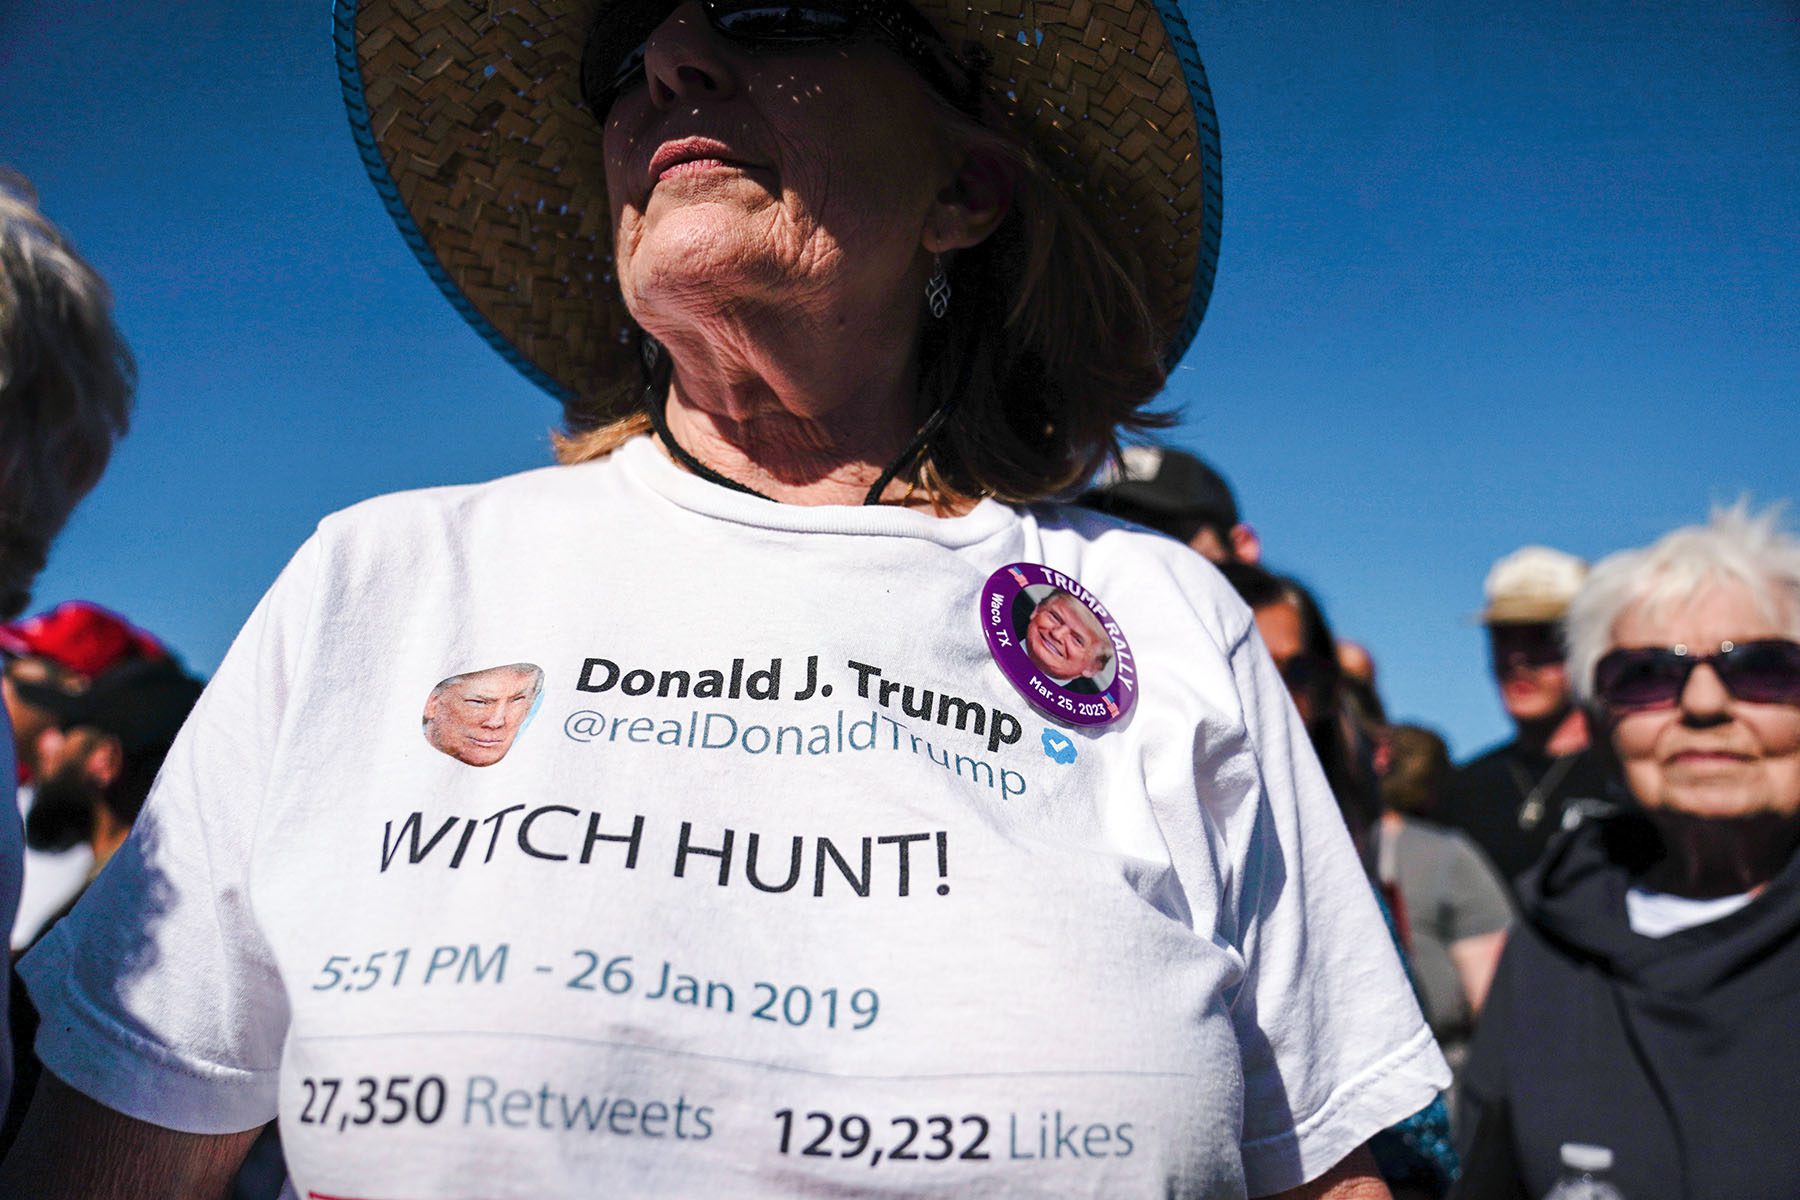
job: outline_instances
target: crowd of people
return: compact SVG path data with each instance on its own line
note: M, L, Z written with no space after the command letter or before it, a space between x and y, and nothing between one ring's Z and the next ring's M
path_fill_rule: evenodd
M0 644L18 817L0 821L0 914L13 928L0 1198L892 1194L1271 1196L1290 1200L1782 1197L1794 1191L1800 998L1800 540L1744 504L1594 564L1533 544L1492 564L1480 614L1511 738L1457 767L1434 729L1390 719L1371 648L1336 635L1316 594L1269 564L1225 477L1189 452L1147 441L1149 402L1204 311L1217 242L1216 128L1180 19L1146 2L1092 15L1080 37L1135 47L1102 77L1066 79L1055 24L1003 29L999 64L956 10L884 0L773 8L724 0L489 21L397 3L338 10L352 122L384 200L480 329L565 400L559 466L488 484L379 498L320 523L205 686L157 636L85 600L22 617L51 541L127 426L133 369L99 281L14 178L0 181ZM585 309L514 304L586 253L608 264ZM1111 86L1119 98L1178 94L1177 119L1063 120ZM503 211L481 154L551 191ZM567 136L585 144L606 177L563 173ZM417 151L460 120L470 140L446 161ZM1125 213L1092 198L1150 194L1157 202Z
M1782 1195L1800 1173L1783 1130L1794 1091L1783 1078L1759 1083L1758 1060L1787 1063L1799 1044L1790 1027L1800 972L1800 642L1800 542L1780 528L1778 507L1756 514L1741 504L1597 566L1547 546L1525 546L1492 564L1479 618L1487 634L1492 675L1514 736L1457 767L1434 729L1387 720L1367 648L1333 635L1317 602L1297 579L1271 573L1224 477L1182 450L1140 446L1083 502L1167 533L1215 562L1245 600L1307 728L1370 875L1389 905L1422 1007L1456 1076L1449 1093L1461 1149L1459 1197L1546 1197L1570 1158L1617 1179L1625 1196Z

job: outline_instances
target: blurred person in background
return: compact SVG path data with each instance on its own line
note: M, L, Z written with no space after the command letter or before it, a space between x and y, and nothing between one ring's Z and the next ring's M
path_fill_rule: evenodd
M33 192L22 178L0 169L0 621L17 617L29 603L32 585L47 560L50 545L78 501L95 485L128 423L135 373L129 350L112 322L107 286L35 207ZM22 825L13 803L0 804L0 927L14 927L23 869ZM18 777L10 719L0 714L0 779L14 784ZM0 1099L10 1092L12 1055L0 1052Z
M1336 640L1316 600L1301 583L1250 563L1230 562L1219 564L1223 575L1253 611L1255 623L1297 710L1366 866L1372 866L1370 833L1379 812L1374 769L1374 745L1355 722L1346 705Z
M48 919L67 905L87 883L94 864L86 837L54 838L55 848L30 835L31 811L35 802L41 740L55 729L58 710L88 689L99 675L126 661L163 659L167 652L157 639L104 608L84 601L68 601L47 612L0 627L0 652L5 654L3 685L5 706L12 723L19 768L18 809L28 825L23 888L12 932L12 947L17 952L33 941Z
M1303 584L1253 563L1220 563L1221 572L1252 610L1253 621L1287 689L1339 804L1340 812L1364 861L1370 887L1382 893L1374 864L1374 840L1379 812L1373 762L1374 748L1346 700L1337 642L1318 602ZM1441 1099L1379 1135L1371 1144L1382 1174L1397 1198L1442 1196L1456 1173L1447 1106ZM1405 958L1404 915L1384 904L1390 935ZM1416 993L1421 983L1408 962Z
M1587 716L1575 702L1564 660L1562 620L1586 573L1586 563L1574 556L1542 546L1527 546L1496 561L1485 580L1486 605L1480 617L1487 631L1492 671L1515 737L1456 769L1444 791L1437 820L1466 832L1511 883L1536 861L1557 831L1616 808L1621 797L1605 750L1591 746Z
M1255 563L1261 558L1261 543L1253 528L1241 520L1235 495L1223 476L1204 461L1181 450L1153 445L1125 446L1116 463L1110 464L1077 503L1162 532L1190 546L1213 563L1232 561Z
M1463 1098L1474 1134L1462 1195L1470 1199L1542 1197L1557 1175L1561 1145L1579 1142L1611 1150L1613 1179L1627 1198L1790 1200L1800 1178L1800 896L1800 542L1779 528L1772 513L1753 515L1741 506L1715 512L1708 524L1674 531L1648 547L1614 554L1596 566L1569 610L1569 664L1576 691L1593 705L1638 807L1584 823L1559 839L1523 883L1520 923L1511 934L1464 1074Z
M154 659L131 659L100 673L87 688L58 695L39 693L38 699L50 722L38 740L37 801L27 821L27 840L48 850L79 842L91 864L89 883L124 842L177 733L202 690L202 685L166 654ZM40 1069L32 1047L39 1016L15 976L11 998L16 1086L0 1136L0 1154L11 1145L35 1087ZM80 890L42 924L44 933L75 904Z
M1487 858L1463 833L1437 825L1432 818L1452 769L1443 738L1423 727L1402 724L1388 727L1384 734L1386 766L1378 786L1383 810L1375 832L1377 870L1401 927L1426 1014L1454 1072L1464 1063L1469 1039L1486 999L1512 917L1511 892Z

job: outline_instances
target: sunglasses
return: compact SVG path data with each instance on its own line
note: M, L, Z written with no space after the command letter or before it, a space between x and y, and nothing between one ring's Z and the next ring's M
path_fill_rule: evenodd
M1493 626L1489 630L1491 658L1498 674L1523 667L1542 667L1562 664L1565 656L1559 632L1554 625L1535 625Z
M1669 648L1624 648L1611 651L1600 659L1595 670L1595 693L1609 710L1623 712L1669 707L1677 704L1693 670L1703 664L1711 666L1729 693L1738 700L1756 703L1800 704L1800 645L1790 640L1769 639L1741 643L1723 642L1718 652L1704 656L1694 655L1682 644Z
M773 3L768 0L701 0L705 18L714 32L750 53L778 53L794 49L872 41L897 52L938 93L968 115L979 115L980 61L960 61L921 14L901 0L806 0L802 3ZM672 6L665 1L631 5L636 15L611 10L591 28L582 56L581 87L584 102L601 122L622 93L644 82L647 38L668 17Z
M1328 680L1331 666L1319 656L1303 652L1294 655L1278 666L1278 672L1289 690L1301 690L1310 688Z

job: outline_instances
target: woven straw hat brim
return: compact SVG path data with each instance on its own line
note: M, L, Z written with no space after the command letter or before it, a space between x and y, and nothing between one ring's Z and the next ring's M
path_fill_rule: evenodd
M585 428L616 415L635 397L639 376L628 314L615 282L600 126L580 103L578 70L586 31L607 0L334 0L334 41L351 125L365 165L405 240L459 313L515 367L563 402L570 424ZM958 0L913 0L952 47L981 46L991 55L986 88L1060 184L1079 200L1105 240L1141 262L1170 367L1190 344L1207 305L1217 263L1222 199L1217 124L1204 72L1177 0L1017 0L989 11Z

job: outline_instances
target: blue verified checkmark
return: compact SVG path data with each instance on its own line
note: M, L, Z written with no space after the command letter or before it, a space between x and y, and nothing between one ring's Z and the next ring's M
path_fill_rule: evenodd
M1058 764L1066 765L1074 762L1077 756L1077 752L1073 739L1055 729L1045 728L1042 734L1042 743L1046 756Z

